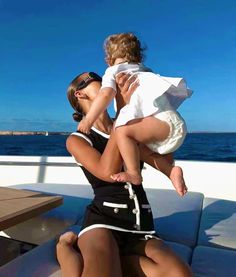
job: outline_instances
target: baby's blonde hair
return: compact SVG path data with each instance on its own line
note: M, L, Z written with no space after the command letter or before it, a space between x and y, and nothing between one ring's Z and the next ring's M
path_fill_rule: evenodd
M119 58L125 59L126 62L131 63L138 63L142 62L143 58L143 49L140 42L136 36L132 33L122 33L118 34L111 35L105 40L104 44L104 48L106 55L105 60L106 58L106 62L110 65L114 65L116 59Z

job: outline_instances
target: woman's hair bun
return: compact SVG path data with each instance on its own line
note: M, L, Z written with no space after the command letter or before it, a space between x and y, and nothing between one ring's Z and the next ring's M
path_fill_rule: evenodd
M74 112L72 116L73 116L73 119L77 122L81 121L83 117L83 114L82 114L78 112Z

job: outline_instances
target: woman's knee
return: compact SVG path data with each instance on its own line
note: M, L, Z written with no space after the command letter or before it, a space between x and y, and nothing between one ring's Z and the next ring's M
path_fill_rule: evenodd
M60 236L57 243L59 245L74 245L76 242L78 238L78 235L72 232L73 231L69 231L61 235Z
M191 270L188 264L187 264L171 250L171 248L162 241L154 240L150 240L148 244L147 245L146 250L148 257L152 259L152 260L155 264L155 267L158 268L158 271L162 271L164 276L172 277L188 277L193 276L191 272Z
M89 260L97 258L107 258L107 259L111 258L116 254L118 253L118 248L115 240L110 230L103 229L103 230L98 229L96 230L97 229L86 232L88 234L85 234L79 238L78 243L79 248L80 248L82 253L85 260Z
M118 247L116 242L111 231L103 228L96 228L96 229L88 231L79 237L78 241L78 245L81 251L83 257L84 265L84 271L86 276L121 276L120 260Z
M56 244L56 250L57 252L66 247L72 247L76 244L78 237L78 235L70 231L68 232L67 232L61 235L58 240Z

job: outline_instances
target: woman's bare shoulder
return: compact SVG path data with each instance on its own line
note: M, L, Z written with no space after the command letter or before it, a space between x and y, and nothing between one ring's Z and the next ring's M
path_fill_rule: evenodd
M82 143L86 142L90 144L92 147L93 145L93 144L91 140L87 135L80 132L74 132L72 133L71 133L67 139L67 143Z
M69 152L72 156L74 156L89 150L89 149L93 149L93 145L91 140L85 135L81 133L76 132L71 134L70 134L66 141L66 147Z

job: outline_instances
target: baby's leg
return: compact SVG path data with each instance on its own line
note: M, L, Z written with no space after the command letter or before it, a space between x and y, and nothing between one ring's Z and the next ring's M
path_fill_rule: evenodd
M138 182L142 180L137 178L139 176L141 177L139 169L139 153L137 147L137 143L146 144L155 141L164 141L168 137L170 130L169 124L166 122L151 116L140 119L131 120L127 125L116 128L117 142L118 146L123 159L125 163L127 168L127 172L113 175L114 179L118 181L128 181L134 184L138 184ZM149 161L151 161L154 167L155 167L165 174L170 179L172 183L179 195L183 196L187 192L187 188L184 181L182 169L178 166L173 166L173 156L170 160L170 155L166 157L149 151Z
M116 134L117 144L119 148L119 150L124 161L126 169L126 172L122 172L115 174L112 175L111 178L119 182L129 182L135 185L138 185L142 183L142 178L140 170L140 164L139 149L136 141L130 136L129 135L129 130L128 125L123 125L125 126L121 126L116 129Z
M169 133L169 125L165 122L151 116L145 118L139 119L135 119L128 122L127 125L121 126L116 128L117 145L118 145L121 155L127 168L126 172L122 172L117 174L112 175L111 178L117 181L122 182L130 182L133 184L140 184L142 181L140 170L139 157L139 151L137 143L146 143L150 142L154 140L162 140L166 139Z
M153 161L155 168L156 168L166 175L171 181L176 191L180 196L184 196L187 192L187 188L185 184L182 168L174 165L173 155L171 153L166 155L161 155L157 153L152 153L150 157Z
M184 180L182 168L178 166L173 166L169 177L173 185L177 192L180 196L184 196L187 192L187 190L188 190Z
M78 239L78 235L70 231L61 235L58 242L56 246L56 251L57 259L61 267L62 275L65 276L78 277L82 275L83 267L83 259L81 255L78 251L76 251L74 247L76 244Z
M140 152L141 160L142 160L160 171L168 177L171 181L174 187L179 195L182 196L187 193L187 188L184 180L183 173L182 169L178 166L174 166L174 161L172 153L164 155L161 155L157 153L155 153L151 150L145 145L141 144L139 148L140 148Z

